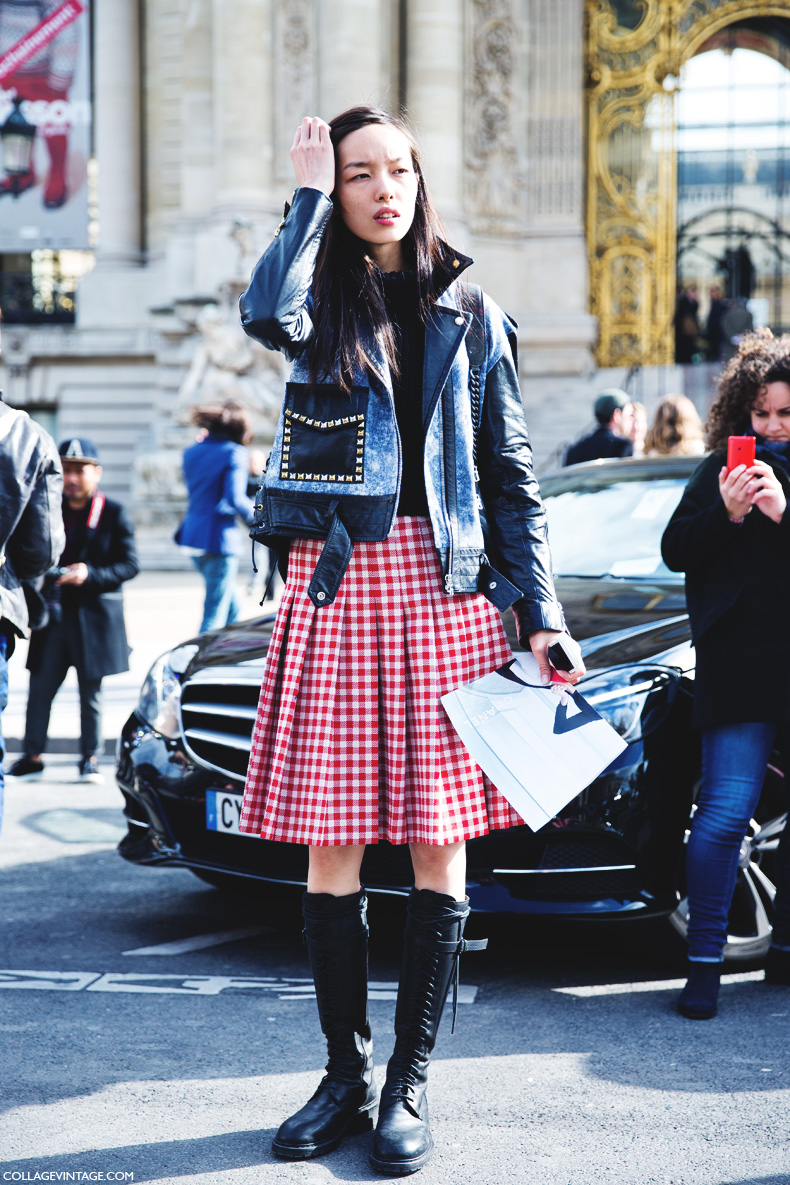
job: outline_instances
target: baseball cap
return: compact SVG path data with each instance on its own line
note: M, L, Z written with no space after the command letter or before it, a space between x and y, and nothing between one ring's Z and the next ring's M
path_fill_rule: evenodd
M621 409L631 402L630 396L620 388L612 388L602 391L596 398L593 407L594 415L598 421L605 424L609 421L616 410Z
M93 442L84 437L72 437L61 442L58 450L62 459L86 463L99 464L98 450Z

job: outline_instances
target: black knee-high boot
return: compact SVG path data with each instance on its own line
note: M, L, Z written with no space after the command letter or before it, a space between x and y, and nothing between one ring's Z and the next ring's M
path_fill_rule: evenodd
M433 1152L433 1141L429 1126L426 1093L428 1068L449 986L463 950L484 950L488 940L467 942L462 937L470 906L467 902L457 902L451 896L427 890L412 890L409 901L395 1023L396 1041L381 1096L378 1120L370 1162L379 1173L392 1176L409 1174L423 1167Z
M298 1160L319 1156L335 1148L343 1136L372 1129L378 1092L373 1082L372 1046L367 1004L368 932L366 917L367 900L363 891L343 897L305 893L303 899L306 941L312 966L321 1028L327 1039L328 1057L325 1076L311 1099L279 1128L272 1145L275 1154L285 1159Z

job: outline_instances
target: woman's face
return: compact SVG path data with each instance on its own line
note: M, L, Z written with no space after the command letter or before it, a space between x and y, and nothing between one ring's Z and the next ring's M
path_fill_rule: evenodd
M778 381L767 384L762 390L751 410L751 423L753 432L771 441L780 442L790 441L790 386L785 382Z
M342 140L338 149L334 197L338 201L343 221L351 232L368 245L370 253L382 267L402 266L399 244L409 231L413 221L418 184L408 140L396 127L384 124L371 124L351 133Z

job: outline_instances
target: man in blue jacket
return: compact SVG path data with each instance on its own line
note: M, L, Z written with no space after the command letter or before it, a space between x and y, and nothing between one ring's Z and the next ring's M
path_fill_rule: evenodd
M241 539L235 522L239 517L249 526L253 521L253 504L246 494L249 472L249 457L245 444L251 439L252 431L248 415L238 404L227 402L223 405L205 405L195 409L192 420L206 434L184 452L183 470L189 498L187 512L174 537L178 545L191 549L193 562L205 581L206 592L200 633L219 628L236 621L239 609L236 587Z

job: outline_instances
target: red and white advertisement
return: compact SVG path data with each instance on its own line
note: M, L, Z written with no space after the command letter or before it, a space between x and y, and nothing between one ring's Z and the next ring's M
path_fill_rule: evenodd
M91 146L91 113L89 0L0 0L0 252L29 252L38 248L88 248L88 168Z

